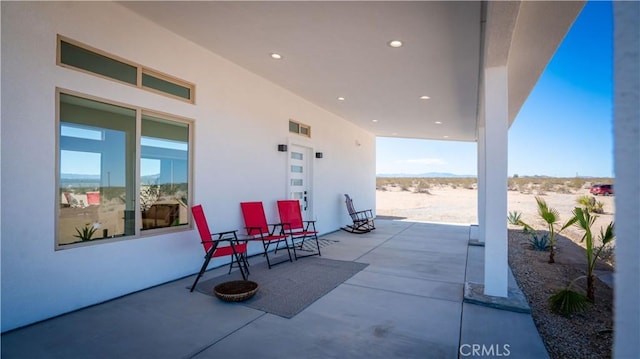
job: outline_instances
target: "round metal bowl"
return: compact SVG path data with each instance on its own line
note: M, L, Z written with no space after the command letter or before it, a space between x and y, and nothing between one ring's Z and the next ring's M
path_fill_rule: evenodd
M256 282L245 280L236 280L222 283L214 287L214 294L219 298L224 301L229 302L238 302L246 300L252 297L256 293L258 289L258 285Z

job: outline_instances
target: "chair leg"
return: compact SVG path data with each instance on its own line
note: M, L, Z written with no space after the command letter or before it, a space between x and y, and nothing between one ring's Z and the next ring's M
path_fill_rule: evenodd
M292 238L293 247L296 260L299 258L302 258L316 255L321 256L320 246L319 245L319 241L317 235L312 236L314 237L308 237L309 240L315 240L317 249L317 251L319 252L306 255L302 255L298 256L296 250L296 246L294 240L294 238ZM302 239L300 246L300 249L304 248L303 247L304 241L307 240L307 236L302 236L304 237L297 237Z
M236 253L232 254L231 265L233 264L234 257L243 278L243 280L247 280L248 269L245 266L245 269L247 269L247 274L245 274L243 267L241 262L242 254Z
M285 261L281 261L277 263L272 264L269 258L268 253L268 248L271 243L270 242L264 243L263 241L264 251L264 257L265 255L267 260L268 266L268 268L271 269L271 267L277 264L283 263ZM287 242L286 238L284 239L285 247L287 250L290 263L291 262L293 262L288 242ZM275 242L276 248L276 252L279 245L282 241L282 240ZM295 252L295 247L294 249L294 254ZM274 254L276 253L274 250Z
M287 249L290 263L291 262L293 262L290 249L286 238L284 240L285 246ZM295 247L294 249L294 254L295 252Z
M298 258L298 254L297 256L295 241L293 237L291 237L291 248L293 248L294 256L295 260L299 259Z
M241 254L241 258L244 264L247 275L249 275L250 274L249 269L249 264L248 260L247 255L248 254L245 253Z
M216 248L212 248L205 256L205 260L189 292L193 292L199 280L205 271L211 259L213 252Z
M269 243L267 242L266 244L263 240L264 253L264 257L265 255L268 264L268 268L271 269L271 265L268 254L268 249Z
M319 245L319 241L317 237L317 235L315 235L316 247L317 245L318 252L318 256L321 256L320 246Z

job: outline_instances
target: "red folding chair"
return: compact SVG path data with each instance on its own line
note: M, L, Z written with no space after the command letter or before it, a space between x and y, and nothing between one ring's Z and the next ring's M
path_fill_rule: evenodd
M321 256L317 233L315 226L315 221L307 221L303 220L300 207L300 204L298 200L279 200L277 203L279 215L284 229L284 233L289 235L292 240L292 246L294 250L294 255L296 259L316 255ZM299 245L299 249L303 249L304 243L307 239L315 240L317 251L307 255L298 256L296 250L296 240L300 240Z
M246 280L249 273L247 260L246 256L247 252L247 242L241 243L236 234L237 230L217 233L211 233L201 205L192 206L192 212L204 249L206 253L204 262L190 290L192 293L200 278L206 270L211 258L216 257L231 256L229 268L230 275L235 260L244 280ZM228 246L218 246L222 242L229 242Z
M279 243L284 243L288 253L289 261L292 262L292 258L287 240L288 236L283 234L282 225L280 224L268 224L266 218L262 202L241 202L241 207L245 225L248 236L256 240L261 240L263 245L264 253L265 257L266 257L269 269L274 265L286 262L286 259L277 263L272 264L269 258L268 249L271 244L275 244L275 249L274 253L277 253ZM276 234L276 228L280 228L279 234ZM268 227L271 226L271 231Z

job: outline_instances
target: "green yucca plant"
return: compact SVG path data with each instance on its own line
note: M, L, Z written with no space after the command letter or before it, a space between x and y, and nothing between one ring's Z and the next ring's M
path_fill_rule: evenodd
M548 251L550 248L548 238L549 237L546 233L541 236L538 236L536 232L532 233L532 237L529 241L530 247L536 251Z
M509 211L508 214L507 219L510 224L515 225L520 225L521 223L521 213L517 211Z
M78 234L73 236L78 238L82 241L89 241L93 238L92 237L99 227L99 226L100 225L87 223L81 230L77 228L75 228L75 229Z

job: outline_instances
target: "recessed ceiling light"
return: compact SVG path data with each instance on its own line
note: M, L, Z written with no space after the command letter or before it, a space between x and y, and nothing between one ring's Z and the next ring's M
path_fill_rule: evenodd
M271 53L270 55L272 59L274 59L279 60L283 58L282 55L281 55L277 53Z
M373 120L371 121L375 123L378 122L378 120L374 120L376 119Z
M399 40L393 40L388 43L389 46L394 48L398 48L402 46L403 46L403 42Z
M448 138L450 137L446 135L444 136L442 137L444 138Z
M345 101L345 98L343 97L337 97L337 100L340 101Z
M394 136L399 135L397 134L399 133L395 132L391 134Z
M425 95L423 96L421 96L420 99L425 100L431 99L430 98L430 97Z
M443 123L441 121L437 121L433 123L436 123L434 124L440 125Z

